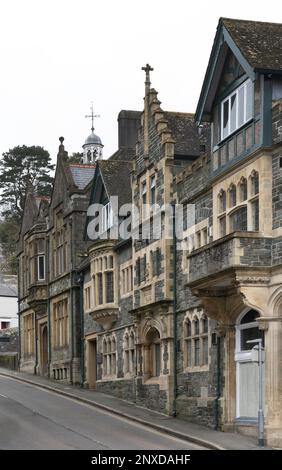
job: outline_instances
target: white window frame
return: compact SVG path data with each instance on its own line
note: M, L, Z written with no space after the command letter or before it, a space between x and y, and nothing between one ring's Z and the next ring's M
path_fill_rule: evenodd
M46 277L46 272L45 255L43 254L38 254L37 257L37 277L38 281L44 281ZM39 260L39 258L43 258L44 277L40 277Z
M101 216L101 233L103 233L105 232L113 226L113 214L111 202L110 202L103 206Z
M248 79L241 85L226 97L221 103L221 141L225 139L235 132L243 126L253 118L253 111L251 117L247 118L246 114L247 106L247 99L246 101L247 94L246 90L249 83L252 85L251 79ZM238 112L238 106L239 98L238 100L239 91L243 88L244 90L244 118L243 123L239 125L238 120L239 113ZM231 97L236 93L236 124L235 128L231 131ZM227 134L223 137L223 132L224 110L224 104L228 101L228 130ZM253 100L253 87L251 87L251 104Z

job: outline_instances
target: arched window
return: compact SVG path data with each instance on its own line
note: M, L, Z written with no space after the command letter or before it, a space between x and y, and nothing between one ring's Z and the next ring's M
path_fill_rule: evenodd
M185 353L184 362L184 367L192 367L192 327L190 319L187 318L185 321L184 328L184 355Z
M133 330L129 333L127 330L124 335L124 374L133 374L134 370L135 356L135 339Z
M110 337L109 335L108 337L104 337L102 345L103 363L103 377L111 376L116 375L116 340L115 336Z
M229 207L231 208L235 206L236 206L236 186L233 184L231 184L229 188Z
M240 202L247 200L247 182L246 178L242 177L240 180L239 184L240 198Z
M257 171L253 170L251 174L251 192L252 196L257 195L259 192L259 175Z
M144 370L147 377L158 377L161 372L161 347L160 336L159 332L156 328L152 327L149 331L146 336L146 345Z
M222 189L219 193L219 212L221 213L226 211L226 192L223 190Z
M208 324L208 319L205 314L201 314L195 313L191 321L191 314L187 314L187 316L184 321L184 368L189 368L207 366L208 364L208 333L209 329Z
M255 310L251 309L243 316L238 326L239 334L240 338L239 339L239 346L238 350L242 351L246 351L250 350L254 347L254 343L248 343L248 341L261 338L263 339L263 331L258 329L258 325L257 318L259 317L259 313Z

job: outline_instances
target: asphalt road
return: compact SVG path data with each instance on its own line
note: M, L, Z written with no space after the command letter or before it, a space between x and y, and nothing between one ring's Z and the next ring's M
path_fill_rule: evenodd
M0 375L0 450L8 449L13 450L24 449L35 450L55 449L66 450L76 449L91 450L120 450L131 449L135 450L156 449L160 450L169 449L186 450L201 449L201 447L159 432L109 413L95 409L89 405L56 394Z

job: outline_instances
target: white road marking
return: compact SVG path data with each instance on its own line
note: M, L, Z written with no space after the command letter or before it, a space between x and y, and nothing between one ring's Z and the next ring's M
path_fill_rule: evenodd
M0 394L0 396L4 398L9 398L7 396Z

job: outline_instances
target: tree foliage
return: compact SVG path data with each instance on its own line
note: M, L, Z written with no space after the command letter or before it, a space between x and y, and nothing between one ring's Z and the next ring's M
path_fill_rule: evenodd
M51 193L53 178L49 173L54 170L54 165L52 164L49 152L40 146L33 146L29 147L24 145L22 146L17 146L3 154L0 164L0 191L1 195L0 204L2 207L2 214L6 217L13 218L19 222L22 218L24 206L25 196L28 188L32 186L37 194L48 196Z
M0 267L1 271L6 272L10 274L16 274L17 270L16 247L19 231L19 225L17 221L13 218L6 218L0 221L0 249L2 257L2 262L0 263Z
M69 158L69 163L81 163L82 161L83 153L78 152L74 152Z

